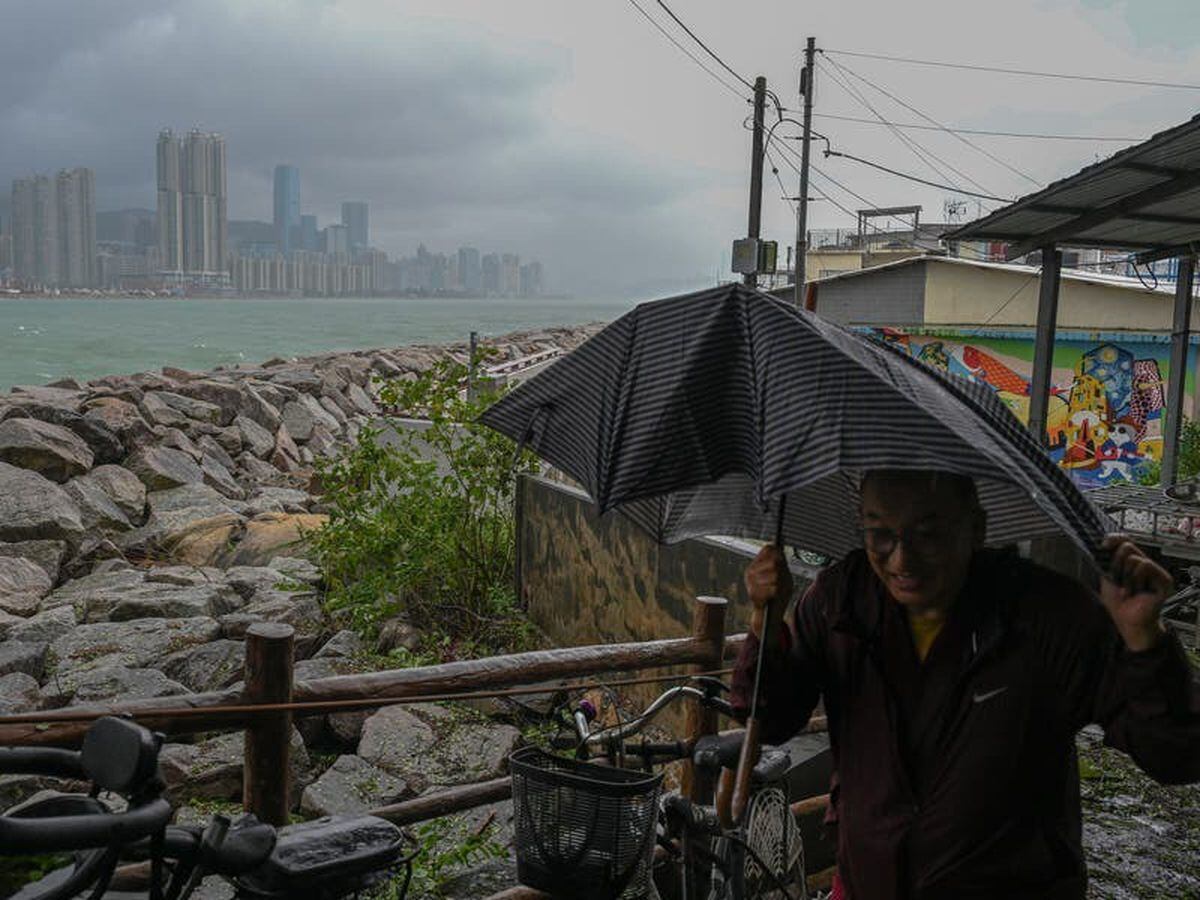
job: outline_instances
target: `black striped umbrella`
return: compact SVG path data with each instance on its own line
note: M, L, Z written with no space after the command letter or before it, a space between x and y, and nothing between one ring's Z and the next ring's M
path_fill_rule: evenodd
M775 539L780 498L786 496L782 536L788 544L837 558L862 543L856 516L860 473L873 469L945 470L974 477L988 518L988 544L1005 544L1040 536L1065 535L1091 555L1113 523L1072 483L990 388L933 369L892 348L741 285L731 285L639 305L564 358L493 405L482 421L524 444L583 485L604 513L618 508L664 544L709 533Z

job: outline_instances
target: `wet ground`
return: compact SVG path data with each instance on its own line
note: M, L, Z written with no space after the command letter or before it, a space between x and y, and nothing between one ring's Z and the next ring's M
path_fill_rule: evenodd
M1098 731L1086 730L1079 739L1085 849L1090 879L1089 898L1108 900L1131 900L1200 898L1200 785L1161 786L1139 771L1127 756L1102 746Z

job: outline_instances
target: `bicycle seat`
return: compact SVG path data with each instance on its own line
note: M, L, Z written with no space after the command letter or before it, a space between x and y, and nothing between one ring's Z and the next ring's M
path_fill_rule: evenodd
M736 769L744 737L744 731L739 730L717 735L703 736L697 740L693 754L693 763L700 768L714 771L722 768ZM790 765L790 756L785 750L769 747L763 747L751 776L752 783L765 783L778 780L785 776Z
M85 736L79 758L82 771L97 787L124 795L129 795L156 777L161 738L131 721L114 717L104 717L92 723Z
M260 822L253 814L245 814L232 824L220 845L214 850L210 847L201 847L200 852L200 863L205 871L229 877L235 877L252 871L268 860L276 846L277 832L273 826Z

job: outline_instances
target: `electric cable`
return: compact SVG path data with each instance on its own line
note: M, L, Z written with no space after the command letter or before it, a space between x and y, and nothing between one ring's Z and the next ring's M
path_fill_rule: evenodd
M846 50L822 48L823 53L904 63L924 66L990 72L1011 75L1129 85L1200 91L1200 84L1169 82L1110 76L1100 76L1033 70L1020 68L949 62Z
M957 140L987 157L999 165L1039 187L1043 186L1041 182L965 137L950 130L943 124L874 82L833 59L828 61L840 70L878 91L931 124L936 126L952 136Z
M865 124L874 126L889 125L905 130L945 131L954 134L961 134L1026 139L1094 142L1137 143L1143 141L1145 137L1059 134L980 129L974 129L946 126L939 126L909 122L881 121L860 117L813 111L814 117ZM785 108L786 113L794 110Z
M981 199L1007 204L1012 203L1012 199L1004 198L978 192L968 191L949 184L945 184L932 181L882 165L851 154L839 151L826 151L825 156L845 158L871 167L892 175L929 186L945 190L956 192Z
M663 0L656 0L659 6L715 61L749 89L754 90L754 85L732 68L689 28L671 9Z
M699 58L689 50L671 34L641 6L638 0L629 0L629 3L669 41L678 49L686 55L717 82L727 90L744 100L748 100L742 92L730 84L711 69Z
M1021 283L1019 287L989 315L981 323L980 327L986 326L1007 307L1038 278L1041 272L1040 265L1035 271L1029 274L1027 281Z
M771 165L771 169L781 191L781 199L788 204L794 215L797 211L797 204L789 194L780 176L778 168L768 148L764 147L764 154L767 160Z

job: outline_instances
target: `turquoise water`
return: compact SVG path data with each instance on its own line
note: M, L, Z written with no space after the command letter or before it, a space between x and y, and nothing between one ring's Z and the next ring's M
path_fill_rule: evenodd
M68 376L81 379L158 369L165 365L194 370L325 351L466 340L472 329L487 337L519 329L611 320L635 305L627 300L406 299L384 298L351 299L233 298L159 299L17 299L0 301L0 393L15 384L37 384Z

